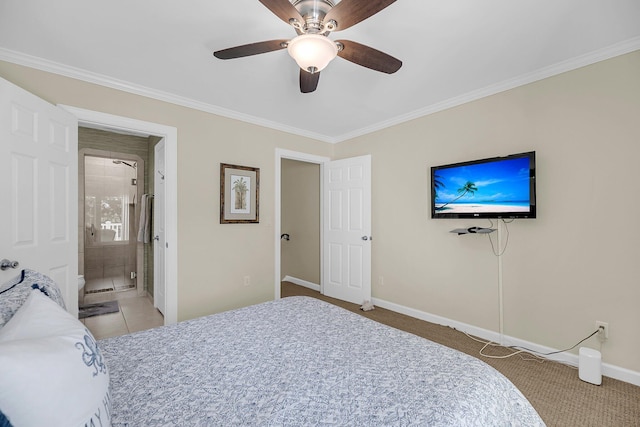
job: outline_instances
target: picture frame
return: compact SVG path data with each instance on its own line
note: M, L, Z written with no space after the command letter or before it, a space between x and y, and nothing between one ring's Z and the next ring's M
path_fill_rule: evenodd
M249 223L259 223L259 191L260 169L251 167L220 163L220 224Z

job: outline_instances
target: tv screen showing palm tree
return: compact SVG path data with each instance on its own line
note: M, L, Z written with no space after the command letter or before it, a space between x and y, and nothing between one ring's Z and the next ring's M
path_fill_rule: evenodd
M502 157L478 160L434 167L431 168L431 197L432 218L536 218L535 189L535 151Z

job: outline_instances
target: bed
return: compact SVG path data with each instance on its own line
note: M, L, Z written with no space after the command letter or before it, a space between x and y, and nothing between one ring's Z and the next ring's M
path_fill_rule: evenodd
M113 426L212 426L216 425L301 426L327 425L386 426L487 426L492 425L535 426L544 425L537 413L511 382L488 365L475 358L408 333L391 328L317 299L306 297L291 297L130 335L98 341L111 375L112 419Z
M66 426L246 426L544 426L543 421L519 390L501 374L478 359L411 334L387 326L322 301L307 297L291 297L96 342L84 325L66 312L53 284L38 282L38 276L27 282L14 312L4 311L4 326L0 323L0 424ZM0 286L0 306L4 298L20 287Z

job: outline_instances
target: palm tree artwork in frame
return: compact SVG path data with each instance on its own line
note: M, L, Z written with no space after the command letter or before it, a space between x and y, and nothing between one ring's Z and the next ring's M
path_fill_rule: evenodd
M234 206L233 211L236 212L243 212L247 210L249 203L247 199L248 193L248 187L247 183L241 175L240 177L232 175L231 179L232 181L232 188L234 192L235 199L233 203Z
M220 224L239 223L259 223L259 180L260 170L257 168L221 163L220 172Z

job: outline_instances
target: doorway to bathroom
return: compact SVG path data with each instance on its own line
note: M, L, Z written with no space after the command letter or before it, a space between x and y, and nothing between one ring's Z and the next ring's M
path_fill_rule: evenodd
M79 186L79 269L84 276L85 285L79 296L79 306L132 297L153 295L153 249L151 214L153 198L153 179L148 178L148 171L152 170L154 146L160 139L155 137L122 134L104 130L79 127L78 143L79 147Z

